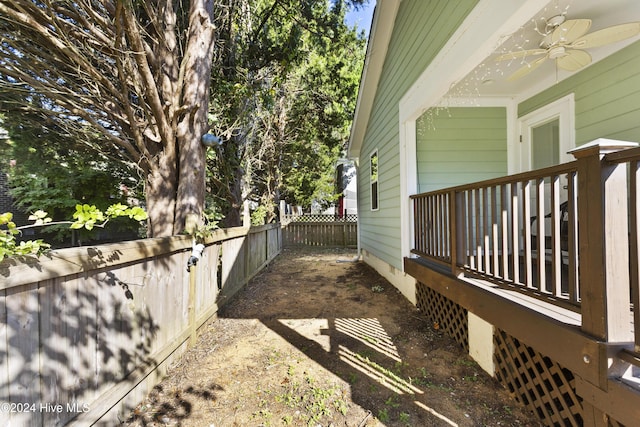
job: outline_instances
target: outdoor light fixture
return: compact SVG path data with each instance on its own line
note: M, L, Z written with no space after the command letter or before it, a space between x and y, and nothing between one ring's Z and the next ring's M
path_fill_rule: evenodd
M201 140L202 144L206 147L211 147L218 146L222 144L222 139L219 137L209 133L205 133L207 134L202 135Z
M192 266L196 266L198 261L199 261L203 254L204 248L205 250L205 245L200 243L196 244L195 241L192 248L192 252L188 260L187 265L187 270L189 273Z

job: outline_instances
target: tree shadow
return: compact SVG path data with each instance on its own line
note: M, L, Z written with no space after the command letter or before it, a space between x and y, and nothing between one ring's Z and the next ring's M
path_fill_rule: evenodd
M256 319L325 369L349 384L351 400L383 421L385 425L427 425L431 426L470 425L464 410L476 417L474 421L491 420L492 412L503 411L502 407L486 406L484 414L473 412L472 404L462 400L455 395L465 381L482 382L483 388L464 394L480 399L482 391L495 393L501 388L474 363L454 341L438 330L384 279L363 263L351 263L343 275L330 278L301 261L295 264L296 271L278 271L277 265L253 281L250 290L252 298L263 300L263 304L244 304L241 300L235 301L219 313L219 317ZM285 295L290 299L286 305L270 303Z
M0 274L7 279L0 291L0 365L3 369L0 375L0 402L9 402L11 411L0 411L1 424L22 425L64 425L85 415L89 411L107 413L112 407L101 408L99 397L108 394L114 386L145 375L164 361L154 356L159 354L159 344L172 328L168 325L161 325L155 307L150 303L149 294L162 291L148 275L172 269L173 262L158 249L144 241L119 244L68 249L51 252L41 258L10 259L0 263ZM143 261L125 263L129 251L134 251L157 262L153 266Z

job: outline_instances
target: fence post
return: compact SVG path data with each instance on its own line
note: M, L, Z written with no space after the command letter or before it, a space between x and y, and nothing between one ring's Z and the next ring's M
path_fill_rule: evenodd
M189 336L188 347L193 347L197 342L196 314L196 277L197 271L195 266L192 266L189 271L189 283L188 306L188 320Z

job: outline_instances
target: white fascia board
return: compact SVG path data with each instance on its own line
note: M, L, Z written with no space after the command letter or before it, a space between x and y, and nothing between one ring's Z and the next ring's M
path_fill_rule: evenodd
M347 153L348 158L358 158L365 135L386 56L396 17L401 0L377 0L374 12L372 25L359 88L354 119L352 123Z

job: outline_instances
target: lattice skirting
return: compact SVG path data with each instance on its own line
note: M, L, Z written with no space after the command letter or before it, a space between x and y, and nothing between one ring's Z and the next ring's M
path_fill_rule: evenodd
M419 281L416 286L416 291L417 307L428 318L441 329L454 338L457 343L467 352L469 351L468 326L468 321L467 310L433 290Z
M494 360L497 380L511 393L514 398L538 416L545 425L557 427L572 426L583 427L583 411L581 398L576 395L574 376L572 372L534 349L523 344L500 329L496 329L494 335ZM433 290L419 281L416 286L417 306L426 317L456 340L465 351L469 350L467 310ZM609 417L608 427L626 427Z
M496 377L509 391L515 398L538 416L547 426L583 426L581 399L576 395L574 376L572 372L562 367L549 358L537 352L532 348L525 345L501 330L496 330L494 336Z

